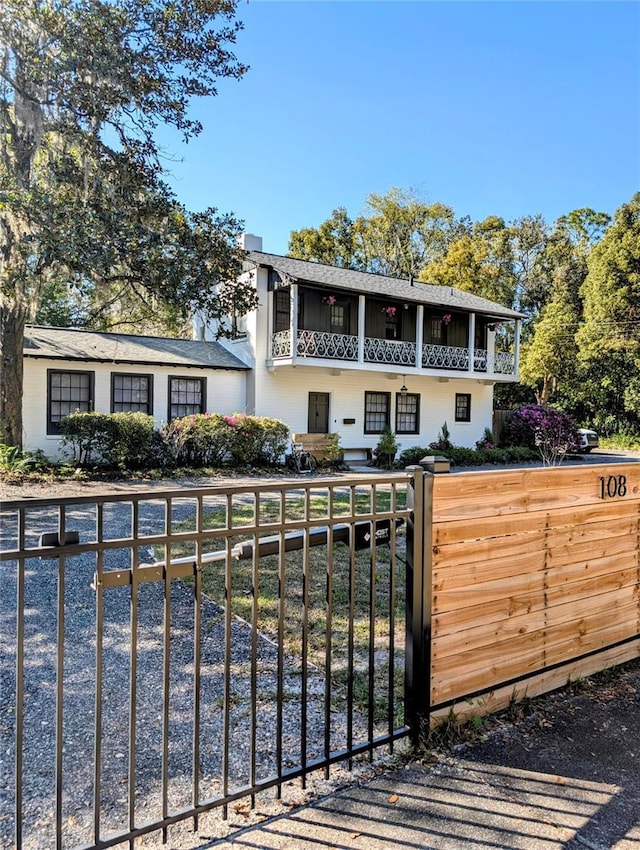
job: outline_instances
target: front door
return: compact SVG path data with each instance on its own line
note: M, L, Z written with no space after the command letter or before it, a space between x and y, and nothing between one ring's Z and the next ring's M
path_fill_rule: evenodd
M320 433L325 434L329 433L329 393L309 392L308 415L308 433Z

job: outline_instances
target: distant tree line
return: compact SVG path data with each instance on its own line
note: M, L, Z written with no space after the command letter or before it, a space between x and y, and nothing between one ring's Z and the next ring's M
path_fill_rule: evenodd
M497 385L496 406L514 407L523 402L550 404L572 413L581 423L593 425L604 434L640 431L640 194L636 194L612 216L589 208L576 209L548 224L541 215L531 215L509 222L495 215L478 222L456 215L450 206L422 201L412 190L391 189L386 195L370 194L365 212L352 219L344 207L336 208L328 219L316 227L291 232L289 254L293 257L457 288L523 312L527 318L523 326L520 386Z

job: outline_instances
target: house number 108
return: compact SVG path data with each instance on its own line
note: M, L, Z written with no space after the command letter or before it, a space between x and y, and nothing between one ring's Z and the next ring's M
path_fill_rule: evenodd
M605 478L604 476L599 477L600 485L600 499L623 497L627 494L627 483L626 476L621 475L619 476L609 476Z

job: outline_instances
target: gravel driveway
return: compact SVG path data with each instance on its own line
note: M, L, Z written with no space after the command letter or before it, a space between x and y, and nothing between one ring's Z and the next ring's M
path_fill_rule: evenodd
M30 559L25 574L25 634L23 784L24 844L25 850L43 850L55 844L56 702L58 560ZM64 680L61 818L65 848L92 842L94 779L94 730L96 722L96 595L92 586L96 564L94 553L67 558L64 576ZM130 587L111 587L104 591L100 798L103 835L128 828L128 793L130 669ZM250 769L252 630L242 619L232 618L230 640L229 790L276 773L276 740L278 652L274 642L258 636L255 759L256 778ZM150 822L162 818L163 700L163 582L139 584L137 651L135 750L135 823ZM182 581L173 581L171 599L171 637L169 683L167 809L172 812L192 805L192 751L194 712L194 605L192 589ZM200 722L200 800L220 796L224 789L223 753L225 648L225 617L223 608L205 598L202 604L202 671ZM15 730L16 566L12 561L0 566L0 847L12 847L14 794ZM301 764L302 672L300 658L285 658L282 711L282 762L285 768ZM312 760L323 755L325 726L325 678L322 671L308 664L306 759ZM67 528L79 531L81 543L95 539L95 506L81 504L67 510ZM29 519L26 545L36 545L38 534L57 529L57 515L43 508ZM116 504L108 512L109 531L104 538L118 538L130 534L130 508ZM331 712L332 749L346 744L347 720L344 712ZM161 503L148 502L141 522L147 533L165 522ZM129 569L130 551L124 548L105 553L105 570ZM16 546L16 524L6 513L0 528L0 544L4 550ZM355 741L366 738L367 724L356 714L353 728ZM184 500L173 519L178 522L193 513L194 504ZM149 546L140 548L141 562L154 560ZM85 495L95 487L75 487Z

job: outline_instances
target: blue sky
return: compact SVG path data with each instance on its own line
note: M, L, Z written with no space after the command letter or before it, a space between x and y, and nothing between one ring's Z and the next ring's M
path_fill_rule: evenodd
M193 211L212 205L243 218L248 231L264 236L264 251L286 253L291 230L317 226L341 205L354 217L363 211L370 192L383 194L392 187L413 188L425 201L445 203L476 221L494 213L508 220L539 212L550 222L576 208L587 207L611 213L640 189L640 5L636 2L483 2L440 2L352 0L250 0L237 6L244 26L234 53L252 67L241 81L222 80L218 97L195 103L192 111L206 127L199 138L183 147L172 137L171 183L181 200Z

